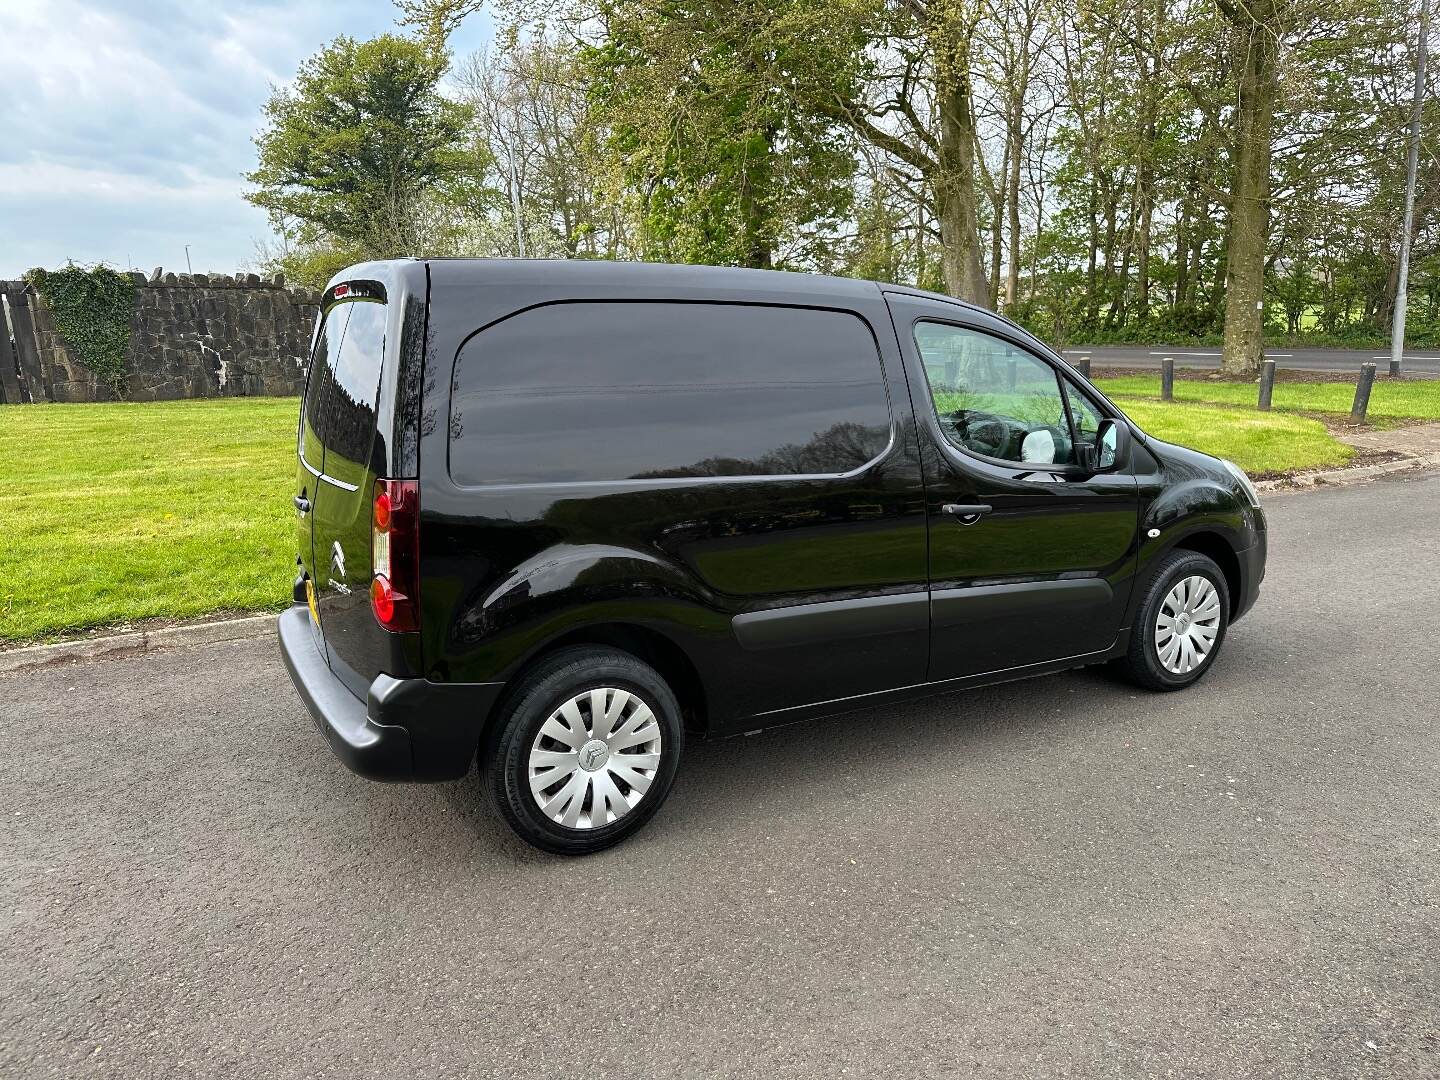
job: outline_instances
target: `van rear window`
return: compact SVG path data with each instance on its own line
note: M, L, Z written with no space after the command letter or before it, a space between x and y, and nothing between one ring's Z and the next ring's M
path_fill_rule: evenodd
M678 477L838 474L860 468L883 452L890 441L890 413L876 345L868 326L854 315L833 311L752 305L582 302L552 305L525 311L472 337L457 357L450 425L450 470L457 484L569 482Z
M381 302L360 299L332 307L321 334L333 337L324 351L317 349L307 389L305 416L325 448L324 472L353 484L368 466L375 433L375 412L384 354L387 307ZM313 456L306 456L311 465L320 466Z
M299 444L300 455L316 472L323 471L323 445L320 434L324 412L324 394L328 380L325 372L333 363L333 355L342 340L350 305L334 307L325 317L317 334L307 378L301 414L302 419Z

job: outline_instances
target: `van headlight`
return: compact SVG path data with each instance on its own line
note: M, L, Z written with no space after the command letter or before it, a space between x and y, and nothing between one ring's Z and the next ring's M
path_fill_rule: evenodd
M1238 482L1244 490L1253 508L1259 508L1260 502L1257 489L1246 473L1238 465L1227 459L1220 459L1223 465Z

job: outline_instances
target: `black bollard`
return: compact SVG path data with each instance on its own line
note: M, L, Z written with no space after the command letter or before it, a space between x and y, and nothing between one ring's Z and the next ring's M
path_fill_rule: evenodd
M1163 401L1174 401L1174 359L1170 357L1163 357L1161 364L1161 396Z
M1088 380L1090 377L1090 359L1088 355L1077 357L1074 366L1078 372Z
M1276 365L1274 361L1268 360L1263 363L1259 385L1258 410L1263 411L1270 411L1276 370Z
M1376 365L1372 363L1361 364L1361 372L1351 412L1351 421L1355 423L1361 423L1365 421L1369 401L1376 372Z

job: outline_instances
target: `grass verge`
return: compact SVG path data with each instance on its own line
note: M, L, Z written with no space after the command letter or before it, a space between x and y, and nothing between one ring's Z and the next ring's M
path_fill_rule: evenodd
M1232 460L1254 478L1264 478L1304 470L1344 466L1354 455L1354 449L1333 437L1322 422L1305 417L1201 404L1169 403L1115 395L1114 400L1143 430L1159 439Z
M287 512L294 467L295 399L233 399L208 401L16 406L0 408L0 454L9 475L0 488L0 505L13 530L4 584L0 586L0 641L27 641L150 617L189 617L222 610L273 610L288 602L293 573L294 517Z
M1440 420L1440 380L1391 380L1382 377L1375 380L1367 414L1369 418L1404 420ZM1273 390L1272 405L1275 410L1349 416L1355 392L1355 382L1290 382L1277 380ZM1253 381L1238 381L1177 378L1174 385L1175 400L1231 405L1254 409L1258 398L1258 385ZM1160 393L1159 375L1144 375L1099 378L1095 384L1109 396L1158 398Z

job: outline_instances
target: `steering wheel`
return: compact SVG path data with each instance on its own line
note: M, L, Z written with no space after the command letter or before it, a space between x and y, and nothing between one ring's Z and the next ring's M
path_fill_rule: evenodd
M953 426L957 440L972 452L992 457L1005 458L1013 437L1012 424L1005 418L993 413L961 408L951 413L948 419Z

